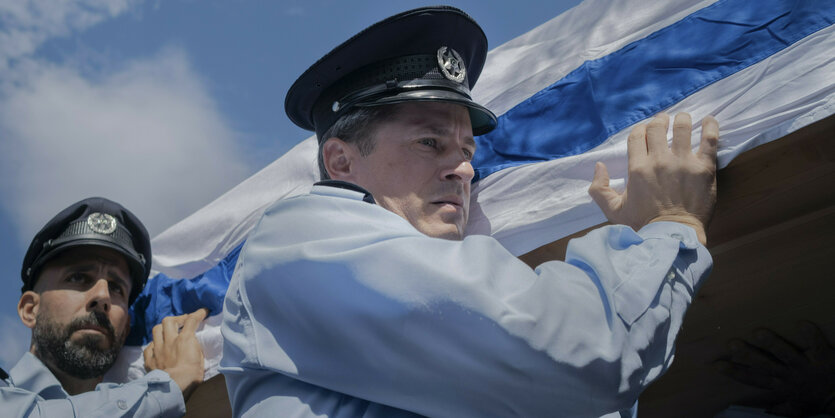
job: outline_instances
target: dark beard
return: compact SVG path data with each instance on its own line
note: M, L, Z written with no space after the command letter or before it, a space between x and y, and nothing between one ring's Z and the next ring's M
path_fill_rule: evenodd
M76 318L67 325L62 326L43 315L39 314L33 332L34 344L39 357L65 373L77 379L88 379L100 377L113 365L124 342L125 334L121 333L117 336L106 314L98 311L93 311L87 316ZM95 335L86 335L75 343L69 339L76 330L92 325L104 327L111 344L110 348L103 349L99 348L99 342L102 337Z

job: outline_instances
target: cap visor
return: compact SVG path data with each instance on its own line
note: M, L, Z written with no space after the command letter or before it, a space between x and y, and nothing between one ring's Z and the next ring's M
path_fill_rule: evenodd
M355 104L356 107L366 107L395 104L411 102L443 102L463 105L467 107L469 112L473 134L475 136L486 134L494 129L497 124L497 118L490 110L474 102L468 98L456 92L446 90L434 89L422 89L424 90L405 91L396 95L383 97L375 100Z

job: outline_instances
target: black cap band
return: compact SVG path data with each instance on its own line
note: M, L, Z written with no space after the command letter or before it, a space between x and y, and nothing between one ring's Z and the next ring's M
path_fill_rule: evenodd
M25 273L31 281L33 273L38 271L44 263L56 255L53 251L60 249L66 244L72 244L76 246L83 243L88 243L92 245L100 245L107 243L112 245L105 245L123 253L141 264L145 263L144 256L135 250L132 243L133 237L125 227L118 223L108 214L94 213L85 218L73 222L57 237L44 242L41 252L36 256L32 266L28 267ZM110 217L113 223L112 232L108 229L96 228L90 219Z
M446 98L458 102L470 102L471 98L465 71L461 71L459 80L453 81L443 74L439 66L437 55L411 55L378 62L360 69L340 80L324 92L313 108L313 117L317 135L321 142L324 132L341 117L356 106L371 106L419 100L442 100Z

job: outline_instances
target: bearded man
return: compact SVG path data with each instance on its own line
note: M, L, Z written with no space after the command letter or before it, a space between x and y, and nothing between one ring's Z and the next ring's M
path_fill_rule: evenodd
M88 198L70 206L59 213L34 237L25 256L21 274L23 286L17 310L22 322L32 330L30 349L0 382L0 401L5 415L34 417L95 416L119 417L150 416L159 417L180 416L185 413L185 400L203 379L203 354L193 333L207 312L201 309L193 314L166 318L154 333L157 337L145 352L153 371L142 378L124 384L102 383L103 377L115 362L130 328L129 307L144 287L151 265L150 241L146 229L136 216L119 204L103 198Z

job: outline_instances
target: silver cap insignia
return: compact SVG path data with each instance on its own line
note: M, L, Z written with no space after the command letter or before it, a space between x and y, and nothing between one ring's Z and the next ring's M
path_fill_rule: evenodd
M466 70L462 58L454 49L442 45L437 52L437 56L438 64L442 74L448 79L461 84L464 80L466 75Z
M88 215L87 222L88 226L96 233L108 235L113 233L117 227L117 221L112 215L96 212Z

